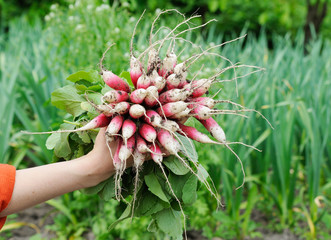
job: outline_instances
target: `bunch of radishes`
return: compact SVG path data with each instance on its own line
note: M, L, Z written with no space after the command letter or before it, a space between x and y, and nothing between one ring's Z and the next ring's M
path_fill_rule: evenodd
M227 100L215 100L211 97L205 96L213 83L221 81L217 78L227 70L242 67L257 67L244 65L236 65L224 57L215 53L210 53L211 49L224 45L225 43L203 50L182 62L178 62L174 49L175 41L180 40L186 41L179 35L192 30L204 26L205 24L194 27L189 26L190 20L199 16L194 16L185 20L172 29L168 29L168 34L162 39L153 42L154 35L153 30L156 22L161 14L175 10L166 10L158 15L152 24L149 47L136 58L133 53L133 40L137 24L131 40L130 76L134 89L126 81L109 70L106 70L102 64L106 51L100 61L100 73L105 83L112 89L101 96L101 104L97 105L89 101L99 114L87 124L74 130L61 130L56 132L73 132L84 131L102 127L106 127L106 140L109 147L115 143L116 151L112 153L113 161L116 170L115 181L116 199L121 200L121 178L127 166L128 159L132 157L136 174L135 179L135 190L137 187L140 168L146 159L151 159L160 167L173 196L179 204L180 209L183 212L180 202L173 191L162 164L165 156L174 155L203 183L216 199L217 195L212 189L207 180L195 171L198 165L195 161L191 161L186 149L179 135L202 143L221 144L228 148L239 158L231 149L221 126L213 119L213 115L220 114L237 114L241 111L253 111ZM201 57L208 54L218 56L229 62L230 66L219 71L208 78L196 79L199 73L188 72L191 65ZM185 125L186 120L190 117L194 118L202 124L215 140L213 140L207 135L190 126ZM239 106L239 110L223 110L215 109L216 104L224 102ZM167 41L168 49L166 54L162 59L159 53ZM185 25L189 27L179 32L175 32L179 27ZM134 207L136 191L132 202ZM148 61L143 61L146 56ZM191 80L187 78L193 76ZM235 81L235 78L229 81Z

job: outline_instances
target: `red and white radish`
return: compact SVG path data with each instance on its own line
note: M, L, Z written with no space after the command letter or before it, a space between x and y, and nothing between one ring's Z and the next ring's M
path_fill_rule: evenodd
M126 92L130 92L130 88L128 84L121 78L113 73L114 72L108 71L103 71L102 74L103 79L106 84L110 87L116 90L121 90Z

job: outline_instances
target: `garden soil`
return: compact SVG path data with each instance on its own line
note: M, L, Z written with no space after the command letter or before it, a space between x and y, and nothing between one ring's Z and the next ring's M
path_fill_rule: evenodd
M53 207L49 205L44 203L37 206L33 208L28 209L21 212L14 218L10 218L6 221L9 223L16 222L23 223L27 223L34 226L34 228L27 226L22 226L16 229L5 232L0 233L0 238L8 240L29 240L33 236L39 233L42 238L46 240L56 239L56 235L50 231L47 227L47 225L51 225L54 223L52 219L58 213ZM245 240L300 240L298 238L288 231L284 231L283 233L276 233L264 232L261 228L260 230L263 235L263 238L245 238ZM208 240L208 238L202 236L201 231L189 231L187 234L189 240ZM84 239L89 240L94 240L95 238L92 232L88 232L84 235ZM211 240L226 240L221 238L214 238Z

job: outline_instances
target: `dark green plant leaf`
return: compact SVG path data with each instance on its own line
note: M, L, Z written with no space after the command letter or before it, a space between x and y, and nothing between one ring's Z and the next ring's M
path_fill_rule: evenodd
M169 202L160 184L158 179L154 173L152 173L144 176L145 182L148 187L149 191L153 193L153 194L157 196L162 200L166 202Z
M177 211L175 211L171 208L167 208L155 214L154 217L156 221L158 228L166 234L176 239L182 239L182 235L183 233L182 228L181 213Z
M74 116L78 116L86 111L81 108L81 102L84 102L85 100L82 96L78 95L78 94L74 86L70 85L58 89L54 91L51 95L51 101L53 105L60 109L64 110Z
M102 82L102 79L98 72L99 71L93 70L88 71L90 72L84 71L79 71L75 73L70 75L67 79L68 80L75 83L76 82L81 80L85 80L92 83L93 82Z
M93 195L99 193L103 188L107 182L109 180L106 180L93 187L87 188L81 190L82 192L89 195Z
M182 160L180 160L174 156L169 156L171 157L166 158L163 162L164 165L175 174L178 175L183 175L187 174L190 170L180 161Z
M150 232L154 232L153 233L157 232L158 228L156 222L155 218L154 220L153 218L152 220L148 226L147 230Z
M182 190L186 182L189 178L191 175L191 173L187 173L186 175L181 175L169 174L169 181L172 188L177 197L177 198L181 199L182 197ZM167 190L170 195L173 196L173 195L168 184L167 183L166 188Z
M177 133L176 134L177 136L180 141L182 150L182 153L186 155L189 159L189 160L193 162L197 162L198 160L198 155L195 148L194 143L189 139Z
M115 197L115 184L114 177L109 177L111 178L107 179L105 184L103 188L99 193L99 195L103 200L108 201L114 197Z
M79 93L81 94L85 94L85 92L97 92L101 91L102 87L99 85L92 85L88 86L83 84L80 84L76 83L75 86ZM80 80L79 83L81 82Z
M140 196L137 196L138 203L136 204L136 208L134 213L136 217L143 216L148 216L160 211L165 208L169 207L169 204L160 200L159 198L148 191L141 191L139 195Z
M182 199L184 203L189 205L192 204L196 201L197 197L197 180L198 180L196 176L192 174L186 182L183 187L182 192Z
M118 219L110 225L108 229L109 231L113 229L115 227L116 227L117 224L126 219L130 217L131 213L131 207L132 206L128 205L122 214L119 219Z

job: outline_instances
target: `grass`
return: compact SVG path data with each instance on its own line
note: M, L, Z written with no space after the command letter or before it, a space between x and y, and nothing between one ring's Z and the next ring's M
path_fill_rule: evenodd
M331 196L329 181L331 177L331 111L329 107L331 76L330 43L317 40L309 46L309 55L304 55L302 34L298 35L294 43L288 37L273 36L273 49L268 49L266 36L262 33L258 38L250 37L224 46L220 53L232 61L267 68L263 73L257 73L238 80L238 96L233 82L220 85L223 89L218 95L218 99L230 99L247 107L260 111L272 123L274 131L263 118L254 112L248 113L249 118L245 119L238 116L220 115L218 119L225 131L229 140L245 142L262 149L262 153L237 145L231 145L243 162L246 174L246 183L244 188L234 189L242 183L243 177L240 165L231 152L220 146L204 146L197 144L199 157L208 169L226 205L226 210L215 212L216 206L206 191L202 190L195 206L188 210L193 217L188 221L191 228L203 229L205 236L242 239L248 236L258 235L259 222L251 222L251 214L259 210L269 218L269 222L280 229L290 228L294 231L300 229L299 222L303 222L305 227L299 232L308 239L318 239L320 235L326 232L325 225L331 214L329 209ZM117 6L108 7L82 1L79 5L74 5L68 9L53 8L45 23L36 19L31 25L23 17L12 22L9 33L0 39L0 76L1 80L0 97L1 102L0 115L2 122L0 129L1 138L0 155L1 162L14 164L20 168L30 165L41 165L52 161L52 153L45 148L46 135L21 136L19 130L38 131L56 129L63 118L62 113L50 105L50 94L56 88L66 83L65 79L70 73L82 69L97 69L98 60L109 43L116 42L105 62L108 67L118 73L128 68L128 49L131 32L138 17L130 15L125 9ZM81 226L89 226L86 221L90 221L97 235L105 235L107 227L91 216L97 213L89 213L90 217L71 206L66 195L57 206L62 206L68 216L77 216L77 222L84 222L69 232L65 232L65 227L70 221L64 216L57 219L59 235L68 237L75 232L82 232ZM187 35L188 38L206 48L210 42L219 43L225 39L215 28L211 28L204 41L201 36ZM149 20L152 14L148 13L137 34L135 48L139 50L146 48L147 44ZM205 68L201 76L227 64L217 58L202 58L200 62L191 68L198 70L204 64ZM116 231L123 238L127 237L128 226L120 225ZM105 214L99 217L109 224L113 217L106 217L112 209L105 207ZM104 203L90 198L78 197L83 205L90 201L96 201L103 207ZM132 231L146 231L136 222ZM315 202L316 198L321 199L325 207L318 206ZM250 71L242 68L237 74L244 75ZM184 59L189 54L189 48L180 55ZM228 71L223 78L231 78L234 74ZM198 123L190 122L198 128L204 131ZM234 108L230 104L223 108ZM174 25L173 18L168 24ZM179 41L177 48L182 49Z

